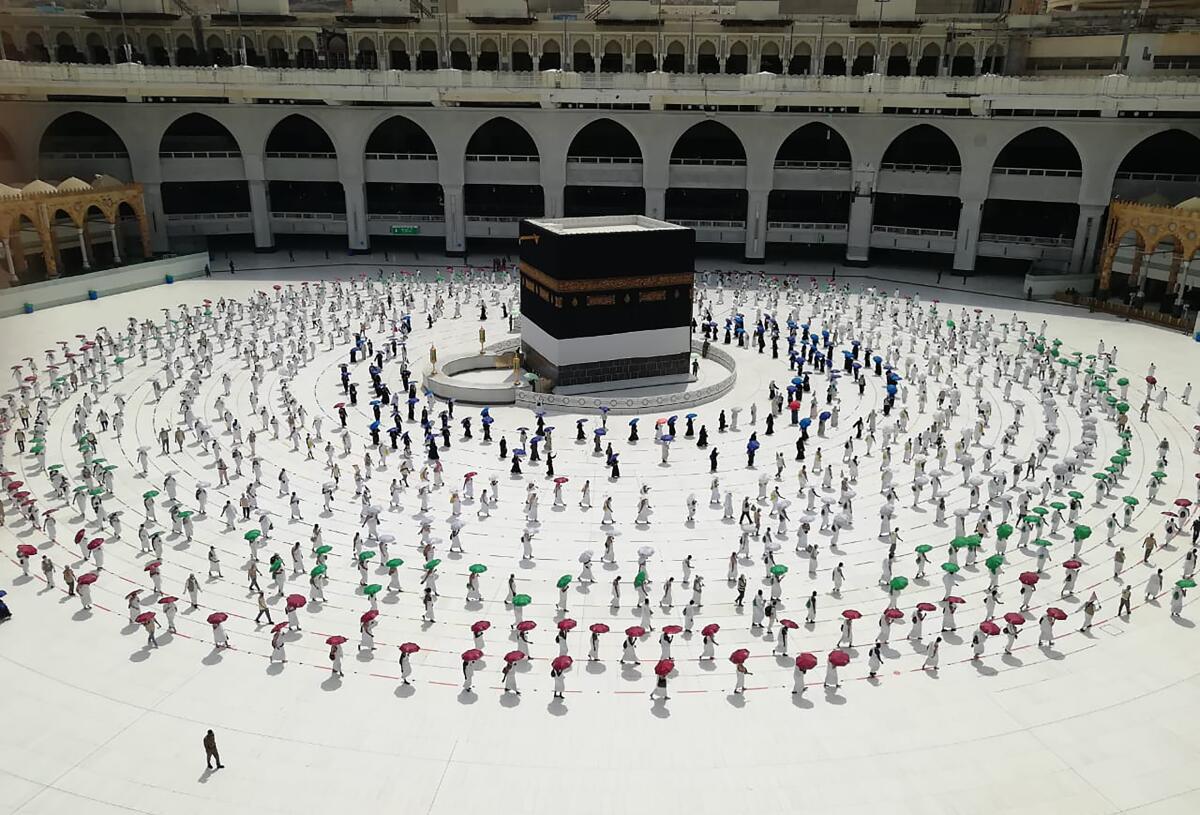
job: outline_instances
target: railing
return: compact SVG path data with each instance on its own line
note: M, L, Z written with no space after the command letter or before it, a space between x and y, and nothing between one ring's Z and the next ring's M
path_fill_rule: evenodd
M426 161L437 161L437 154L421 153L387 153L369 152L364 155L367 160L379 160Z
M513 155L491 154L466 154L465 161L490 162L504 163L509 162L528 162L535 163L540 161L539 155Z
M372 213L368 215L368 221L377 222L398 222L413 223L417 222L426 223L444 223L444 216L440 215L418 214L410 214L400 213L396 214L378 213Z
M776 160L774 164L775 169L802 169L825 170L848 170L852 167L850 162L828 161L786 160Z
M41 158L47 160L62 160L85 159L97 160L128 159L129 156L127 152L120 151L104 152L100 151L90 152L51 152L41 154Z
M935 229L882 225L873 225L872 232L909 236L949 238L955 238L957 234L956 230Z
M961 165L950 165L911 163L884 162L881 166L881 170L904 172L935 173L946 174L956 174L961 173Z
M776 229L810 231L824 231L845 232L848 227L845 223L790 222L773 221L767 224L767 229Z
M324 220L333 221L346 219L346 215L342 213L314 212L278 212L274 211L270 213L273 219L290 220Z
M567 156L567 163L593 164L643 164L641 156Z
M1002 175L1048 177L1060 177L1079 178L1083 175L1080 170L1044 168L998 167L994 167L992 171L995 174Z
M1122 317L1160 325L1189 334L1193 323L1189 317L1182 318L1146 309L1140 309L1113 301L1063 292L1055 292L1054 300L1080 305L1085 305L1094 310L1116 315Z
M693 228L722 229L745 229L746 224L744 220L698 220L672 219L672 222L678 225Z
M336 153L332 152L310 151L269 151L265 153L266 158L285 159L336 159Z
M241 158L241 152L233 149L232 151L159 151L159 159L210 159Z
M1195 184L1200 183L1200 175L1193 174L1166 173L1122 171L1118 171L1114 177L1118 180L1158 181L1191 183Z
M518 223L522 218L522 216L477 216L467 215L464 219L468 222L493 223Z
M743 167L747 164L746 159L733 159L719 158L715 159L695 158L671 158L669 164L677 166L713 166L736 167Z
M1072 248L1075 240L1067 238L995 233L981 233L979 237L980 241L1015 244L1023 244L1047 247L1053 247Z
M214 213L184 213L166 214L167 222L192 221L219 221L247 219L251 217L251 213L247 212L218 212Z

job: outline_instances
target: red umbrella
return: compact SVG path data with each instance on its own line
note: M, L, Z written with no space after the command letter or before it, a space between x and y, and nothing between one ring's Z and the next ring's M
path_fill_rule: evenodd
M14 492L20 489L24 485L24 481L13 481L5 488L10 492Z
M101 547L104 542L104 538L95 538L88 542L87 547L88 551L93 551Z
M290 625L286 622L281 622L274 625L271 629L272 633L278 633L286 629Z
M404 642L399 647L402 654L412 654L420 651L420 647L418 644L411 642Z
M308 600L302 595L298 594L292 594L287 596L286 601L286 605L295 608L301 608L305 606Z
M892 607L885 610L884 615L887 619L894 620L899 620L904 618L904 612L897 608Z
M77 545L82 541L86 534L86 529L81 529L74 535L74 541Z
M604 634L610 632L610 627L604 623L595 623L589 626L589 630L593 633L598 634Z
M77 580L77 583L81 585L89 585L95 583L97 580L99 575L95 572L91 572L80 576Z
M1076 570L1081 568L1083 564L1079 560L1071 559L1064 562L1063 565L1064 568L1070 570Z
M917 610L924 612L931 612L936 610L936 606L929 602L921 602L916 605Z
M703 636L710 637L714 636L720 629L719 623L711 623L706 625L705 625L701 632Z
M654 670L656 675L660 677L665 677L673 671L675 666L673 660L669 659L664 659L657 662Z
M35 546L28 544L17 544L17 552L19 556L31 557L37 554L38 550Z
M462 652L461 656L463 660L468 662L477 660L483 657L483 652L479 649L473 648Z
M990 636L995 636L1000 634L1000 629L998 625L991 621L984 621L979 625L979 629L984 633Z
M1157 380L1155 376L1146 376L1145 379L1147 383L1152 385L1157 383Z
M1192 503L1189 499L1183 498L1179 498L1174 501L1174 505L1185 508L1189 507Z
M379 611L374 609L364 612L360 617L360 623L367 623L376 619L379 615Z
M347 642L347 638L343 636L337 635L327 637L326 644L331 646L335 646L343 644Z
M795 621L788 618L781 618L779 622L783 628L790 629L797 629L799 626Z
M553 479L555 484L563 484L568 482L569 480L566 476L560 476Z
M146 611L139 614L135 618L135 622L139 624L144 624L155 619L156 614L152 611Z
M552 668L557 671L564 671L570 668L573 663L573 659L568 655L561 655L554 658L551 663Z
M1013 625L1022 625L1026 622L1025 618L1022 614L1014 612L1009 612L1004 615L1004 621Z
M481 620L471 624L471 630L473 634L478 634L486 631L491 627L491 623L486 620Z
M849 620L853 620L860 619L862 616L860 612L854 609L847 609L842 612L842 616Z
M340 409L344 407L345 406L345 402L339 402L334 404L334 408L336 409Z
M512 664L525 659L525 655L523 652L514 650L507 653L504 658L505 662Z
M573 629L577 626L577 622L573 619L565 618L558 622L557 626L560 631L569 631Z
M956 596L950 595L945 598L945 601L953 605L964 604L965 600L963 598Z
M18 491L13 494L12 497L15 500L23 503L30 498L31 493L27 491Z
M1021 583L1028 586L1036 585L1039 579L1039 575L1035 572L1022 572L1018 578Z
M795 663L796 667L803 671L814 669L818 663L816 656L808 652L802 652L796 656Z
M1061 621L1067 619L1068 614L1061 609L1056 607L1049 607L1046 612L1049 617L1054 620Z
M729 659L733 664L740 665L746 661L750 657L750 653L748 649L737 649L731 653Z
M168 596L161 597L158 601L159 605L164 605L177 602L179 598L174 596Z
M663 633L667 635L672 636L682 633L683 629L680 625L667 625L662 629Z
M836 667L843 667L849 664L850 660L850 655L843 651L835 649L828 654L828 661Z
M129 600L139 596L142 590L140 589L136 589L126 594L124 599Z
M626 629L625 633L628 637L639 638L645 635L646 632L644 628L640 626L631 626Z
M161 568L162 564L161 560L155 560L150 562L145 565L143 570L146 572L151 572Z
M535 621L529 620L525 620L517 624L516 630L520 632L527 632L535 629L537 625Z
M228 614L221 612L216 612L211 614L207 618L207 622L212 625L216 625L225 622L228 618Z

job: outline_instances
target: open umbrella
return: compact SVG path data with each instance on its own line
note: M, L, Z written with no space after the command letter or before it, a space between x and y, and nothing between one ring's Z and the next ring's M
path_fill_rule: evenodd
M258 539L261 535L261 530L257 529L253 529L246 532L243 536L245 540L250 541L254 541Z
M564 618L558 622L557 626L560 631L569 631L573 629L577 626L577 622L573 619L569 618Z
M90 585L96 582L99 576L97 572L90 572L80 576L77 580L77 583L81 585Z
M921 544L915 547L915 551L922 554L926 554L933 549L932 545L928 544Z
M513 597L512 604L516 607L523 607L528 606L531 602L531 597L526 594L518 594Z
M670 659L662 659L657 662L654 669L656 675L660 677L665 677L671 673L674 669L674 661Z
M1000 634L1001 630L997 624L991 621L985 621L979 624L979 628L982 632L990 636L995 636Z
M1067 613L1061 609L1056 607L1048 607L1045 613L1054 620L1061 621L1067 619Z
M286 597L286 606L293 608L303 608L307 603L307 599L304 595L298 594L291 594Z
M890 620L899 620L904 618L904 612L897 608L890 607L884 610L884 617Z
M842 616L846 619L851 620L856 620L861 618L862 616L860 612L854 609L846 609L842 612Z
M676 625L667 625L662 629L663 633L669 636L674 636L683 632L682 626Z
M551 663L551 667L556 671L564 671L571 668L574 660L568 655L561 655L554 658Z
M729 658L731 663L738 665L743 664L750 656L749 649L738 649L732 652Z
M289 624L287 621L275 624L271 629L271 633L279 633L283 631L288 628Z
M1035 572L1024 572L1019 575L1019 580L1023 585L1032 586L1036 585L1039 579L1039 575Z
M480 649L472 648L462 652L461 657L463 661L468 662L475 661L482 658L483 653Z
M563 589L567 588L570 584L572 580L572 576L568 574L564 574L556 581L556 585L558 589Z
M339 635L335 635L327 638L326 643L327 645L334 646L341 645L347 642L347 638L343 636Z
M135 617L135 622L139 624L144 624L154 620L156 616L154 611L146 611L139 614Z
M1064 568L1070 570L1077 570L1082 568L1082 562L1078 560L1074 559L1069 559L1064 562L1063 565Z
M959 605L965 603L964 599L958 596L948 595L944 600L948 603L952 605Z
M719 623L709 623L703 627L701 632L704 637L713 637L720 629Z
M511 664L518 662L525 659L525 653L515 650L507 653L504 658L505 662Z
M646 632L643 627L634 625L629 627L625 630L625 634L629 637L634 638L639 638L645 636Z
M1181 589L1190 589L1196 587L1196 581L1190 578L1184 578L1177 581L1175 585Z
M376 619L379 615L379 610L372 609L363 613L360 617L360 622L367 623Z
M850 660L849 654L839 649L835 649L828 654L828 662L836 667L843 667L849 664Z
M778 576L782 576L788 572L788 566L781 564L776 564L771 567L769 571L773 575Z
M918 611L927 612L925 613L931 612L936 610L936 606L932 603L923 601L923 602L918 603L916 607Z
M803 671L811 670L816 667L818 663L817 657L811 653L807 652L802 652L795 657L795 667Z
M427 571L431 571L437 568L441 561L441 559L435 558L426 562L423 567Z
M310 576L314 577L318 577L326 574L327 570L327 564L319 564L313 568L310 572Z
M1025 617L1021 614L1016 612L1009 612L1004 615L1004 620L1013 625L1023 625L1026 621Z
M21 543L17 545L16 550L19 556L28 557L33 557L38 553L38 549L33 545Z
M398 647L402 654L411 654L419 652L420 648L418 644L411 642L404 642Z
M389 569L398 568L403 565L404 561L400 558L391 558L383 564Z
M324 544L319 546L314 550L316 554L321 555L331 553L333 548L330 544Z
M610 627L604 623L594 623L589 626L590 631L595 634L602 634L609 633Z
M475 622L471 625L470 629L473 634L477 634L482 633L490 629L491 625L490 621L484 620L480 620Z
M942 570L950 574L956 574L960 569L959 565L951 562L948 562L941 564Z
M362 589L364 595L371 597L379 593L384 587L380 584L369 584Z
M228 615L223 612L215 612L207 616L207 622L211 625L217 625L223 623L228 619Z
M536 622L531 620L525 620L517 624L516 630L520 632L527 632L535 629L537 626Z

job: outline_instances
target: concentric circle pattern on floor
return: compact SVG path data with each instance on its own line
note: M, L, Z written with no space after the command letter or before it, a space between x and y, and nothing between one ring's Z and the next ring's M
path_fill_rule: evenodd
M0 750L0 812L273 812L379 806L445 814L489 809L597 813L630 806L702 813L766 807L775 811L1190 812L1197 808L1197 658L1190 583L1198 476L1196 399L1183 396L1200 358L1191 339L1075 310L934 289L750 278L698 286L697 318L738 362L733 393L678 416L639 415L633 443L629 416L551 412L543 417L512 407L492 406L486 442L481 406L456 404L441 433L443 405L401 386L403 349L418 387L433 344L443 359L510 336L502 313L516 289L493 278L308 281L251 275L178 284L2 321L0 347L11 370L0 578L14 616L0 628L0 679L6 736ZM349 356L358 331L382 357L381 376L396 404L373 405L372 354ZM227 769L204 772L202 735L212 727ZM724 340L735 313L745 318L746 342ZM157 648L132 617L154 611ZM66 594L65 566L87 587L85 598ZM269 616L249 588L252 553ZM431 461L420 420L427 410L438 459ZM357 391L353 402L341 385L342 364ZM787 361L792 334L802 371ZM331 662L330 637L346 638ZM409 313L412 333L393 330ZM767 320L761 352L754 331Z

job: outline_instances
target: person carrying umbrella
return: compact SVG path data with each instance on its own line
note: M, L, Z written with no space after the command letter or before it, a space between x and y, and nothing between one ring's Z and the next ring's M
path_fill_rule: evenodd
M517 695L521 695L517 685L517 673L515 669L516 661L506 661L504 668L502 670L502 676L504 680L504 688L503 692L507 694L511 692Z
M139 619L148 636L147 647L152 647L157 649L159 645L157 642L155 633L159 625L156 621L152 612L148 612L143 615L139 615Z

